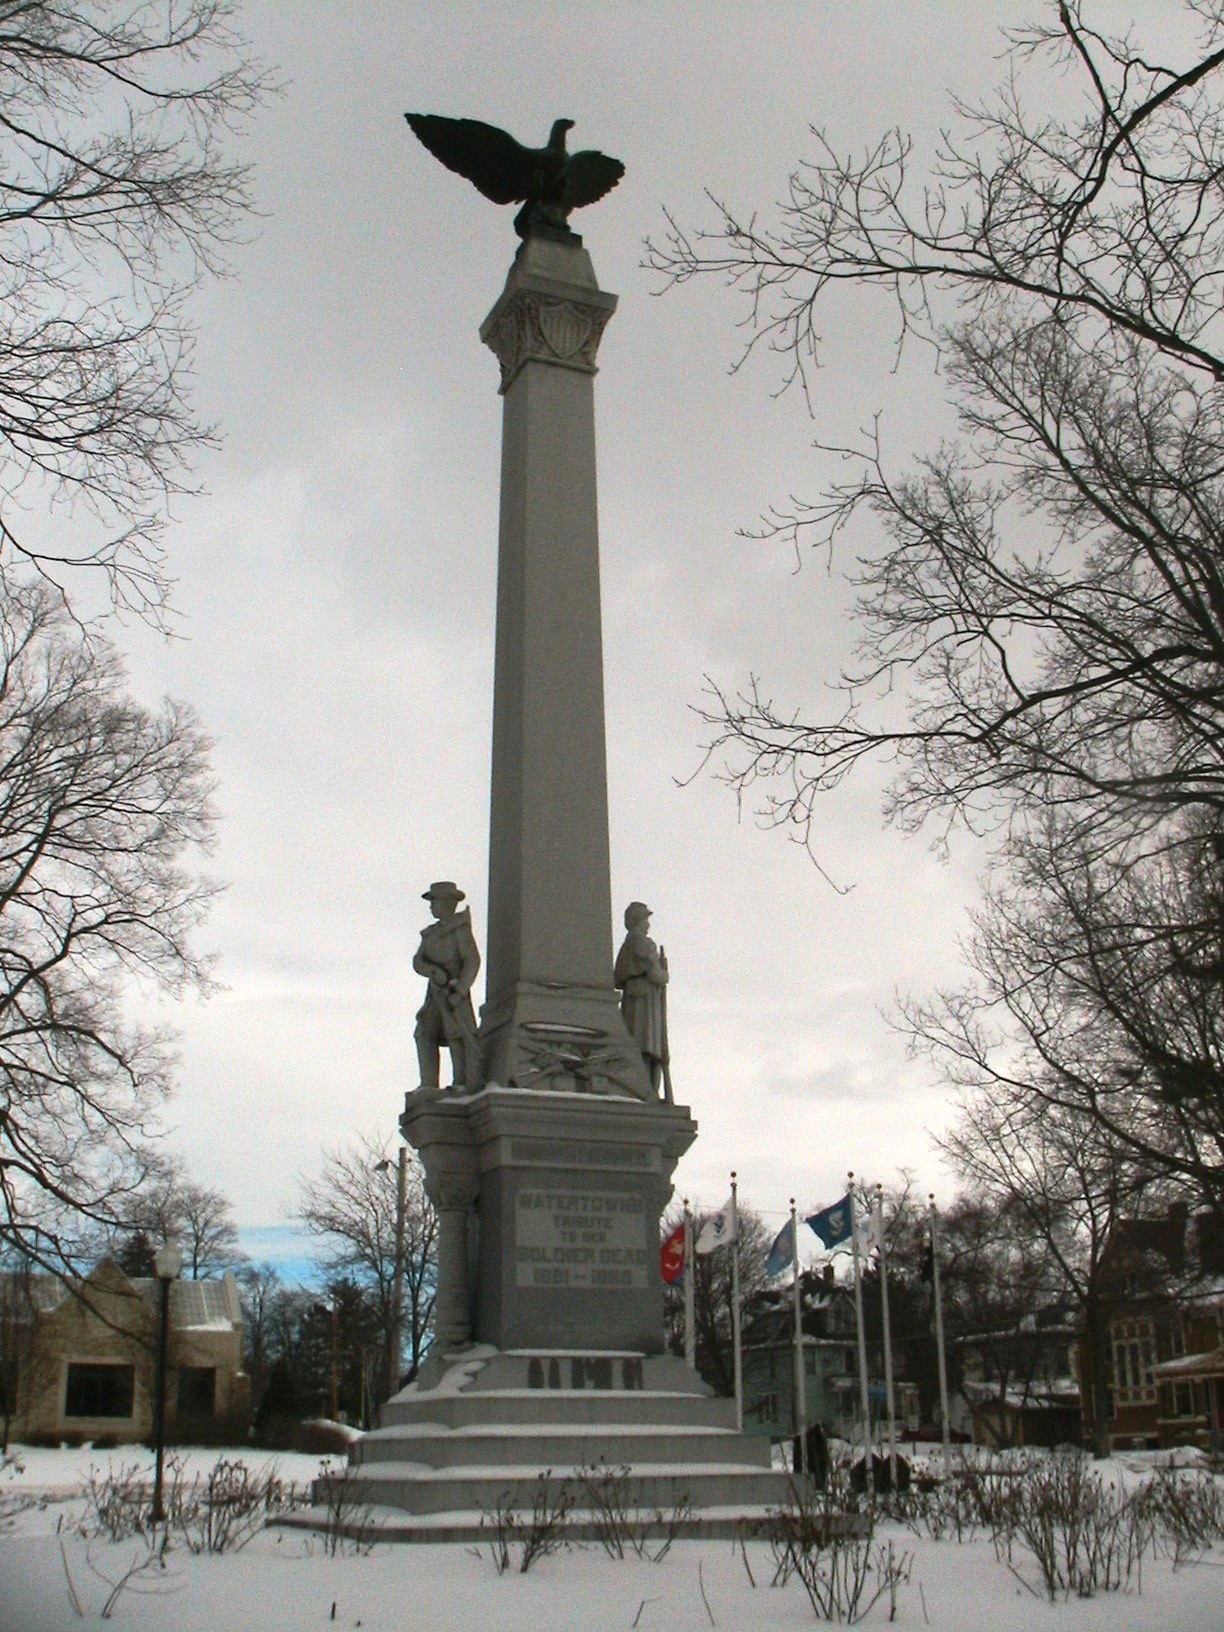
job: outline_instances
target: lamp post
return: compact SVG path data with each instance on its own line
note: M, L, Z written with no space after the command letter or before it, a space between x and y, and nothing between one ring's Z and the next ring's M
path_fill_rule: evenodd
M337 1297L333 1286L329 1302L318 1302L311 1306L314 1314L328 1317L330 1329L329 1346L329 1420L338 1421L338 1390L339 1384L338 1367L339 1349Z
M388 1398L396 1392L398 1387L402 1352L406 1217L407 1201L407 1146L401 1145L398 1152L392 1317L386 1384ZM391 1164L384 1159L376 1164L377 1171L389 1171Z
M164 1523L166 1518L163 1501L163 1478L168 1361L170 1286L182 1268L182 1254L176 1244L166 1241L160 1246L154 1256L154 1268L160 1286L159 1337L157 1356L154 1427L155 1451L155 1476L151 1517L152 1523Z

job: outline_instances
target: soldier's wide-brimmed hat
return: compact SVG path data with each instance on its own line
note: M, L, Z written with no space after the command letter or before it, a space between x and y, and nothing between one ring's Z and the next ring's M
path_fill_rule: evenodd
M428 901L439 900L448 900L461 901L466 899L465 893L452 881L444 880L432 883L427 891L423 892L422 898Z

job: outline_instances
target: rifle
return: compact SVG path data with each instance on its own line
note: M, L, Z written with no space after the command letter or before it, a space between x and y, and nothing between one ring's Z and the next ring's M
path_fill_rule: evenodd
M661 1059L663 1088L665 1103L674 1104L674 1099L670 1068L670 1048L668 1030L667 999L668 988L666 982L661 989L662 1055ZM665 950L661 945L659 950L660 962L666 973L667 969Z

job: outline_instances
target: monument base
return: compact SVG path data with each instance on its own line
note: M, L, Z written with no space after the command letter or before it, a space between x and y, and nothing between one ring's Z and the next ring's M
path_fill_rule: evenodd
M663 1352L663 1290L659 1264L660 1216L672 1193L671 1179L677 1162L697 1133L686 1107L570 1092L545 1092L491 1087L473 1095L428 1088L407 1095L400 1128L421 1156L427 1192L440 1217L436 1329L439 1352L452 1352L471 1340L503 1349Z
M343 1499L376 1510L362 1521L365 1534L407 1541L487 1539L490 1513L531 1514L544 1493L551 1508L566 1506L561 1528L576 1539L592 1530L607 1502L678 1535L735 1535L788 1502L791 1476L770 1467L770 1442L736 1432L734 1402L717 1397L680 1359L623 1352L522 1351L511 1354L472 1344L464 1351L427 1360L419 1378L383 1406L383 1426L354 1442L347 1471L317 1480L313 1498L320 1507L328 1503L329 1481L343 1480Z

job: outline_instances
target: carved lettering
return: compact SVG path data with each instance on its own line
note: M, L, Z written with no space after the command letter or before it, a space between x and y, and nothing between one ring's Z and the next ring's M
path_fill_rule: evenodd
M644 1240L647 1210L644 1196L631 1193L587 1192L550 1186L523 1186L518 1192L515 1214L516 1282L520 1287L646 1288L651 1255Z

